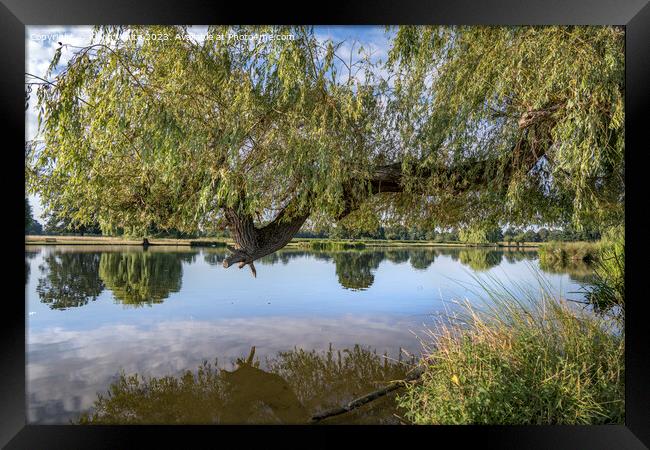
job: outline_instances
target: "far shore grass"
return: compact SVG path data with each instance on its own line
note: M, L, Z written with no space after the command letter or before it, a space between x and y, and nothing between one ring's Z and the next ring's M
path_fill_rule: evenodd
M399 247L403 246L432 247L477 247L494 248L499 247L520 248L525 247L536 248L544 243L538 242L525 242L521 243L507 242L501 242L486 244L470 244L458 242L441 242L417 240L389 240L367 239L352 240L346 239L299 238L295 238L287 244L286 248L343 249L361 249L367 247ZM69 236L25 235L25 244L30 245L124 245L132 246L143 245L143 238L132 238L116 236ZM208 237L178 239L174 238L154 238L147 238L150 246L186 246L209 247L224 247L228 244L233 244L230 238Z
M25 235L25 245L108 245L143 246L143 238L133 238L106 236L69 236ZM224 247L228 241L222 238L198 238L186 239L164 238L148 238L149 245L156 246L195 246Z

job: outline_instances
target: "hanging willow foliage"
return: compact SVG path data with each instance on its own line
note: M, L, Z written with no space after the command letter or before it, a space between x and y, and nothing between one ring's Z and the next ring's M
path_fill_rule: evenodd
M37 91L42 144L27 147L27 189L39 193L46 209L56 210L80 224L99 222L105 231L120 228L139 234L151 226L190 232L221 221L230 228L236 243L235 254L223 264L247 264L285 245L306 220L371 220L381 217L444 226L488 227L498 223L614 223L622 221L624 193L624 31L615 27L400 27L394 31L388 62L382 66L358 55L352 67L337 55L338 43L319 41L310 27L208 27L211 35L265 33L294 35L288 40L174 39L187 33L186 27L98 27L90 45L76 48L66 67L57 68L60 50L55 53L48 79ZM142 38L147 34L172 36L167 40Z
M397 32L390 55L390 67L397 73L395 115L403 141L408 142L411 158L421 166L478 158L492 161L494 175L491 189L467 190L467 198L460 203L472 206L463 210L464 219L470 221L472 217L492 215L491 220L525 224L537 221L561 222L571 220L578 226L591 222L621 222L623 214L624 183L624 31L616 27L402 27ZM533 154L534 165L521 164L516 174L505 171L507 190L499 191L506 166L523 151ZM414 180L426 187L433 178ZM444 198L445 185L439 194Z

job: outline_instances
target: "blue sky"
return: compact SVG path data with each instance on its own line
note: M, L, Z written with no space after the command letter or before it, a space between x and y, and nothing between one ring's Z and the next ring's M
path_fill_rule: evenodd
M92 26L27 26L25 38L26 52L26 72L40 77L44 76L59 42L76 46L82 46L90 43L92 36ZM372 61L386 61L391 31L388 34L383 26L315 26L314 30L316 37L323 41L330 39L336 42L343 42L336 54L347 62L352 54L353 59L358 57L358 50L360 46L370 53ZM37 112L34 105L35 101L35 94L33 94L26 115L26 126L25 133L27 141L36 138L37 126ZM43 211L39 197L30 195L29 200L32 206L34 217L43 224ZM72 55L72 51L64 47L59 66L63 68ZM199 34L205 32L207 26L192 26L190 32Z

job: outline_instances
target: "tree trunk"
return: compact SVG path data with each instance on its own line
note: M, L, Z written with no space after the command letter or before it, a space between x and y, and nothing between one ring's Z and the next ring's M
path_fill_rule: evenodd
M249 215L240 213L232 208L225 209L225 213L227 224L236 246L227 248L233 253L224 259L223 266L227 268L238 262L240 269L249 263L254 276L256 272L253 262L284 247L300 229L309 216L309 212L305 213L296 213L289 215L288 211L292 209L289 205L280 212L275 219L264 227L258 228L254 226L253 218Z

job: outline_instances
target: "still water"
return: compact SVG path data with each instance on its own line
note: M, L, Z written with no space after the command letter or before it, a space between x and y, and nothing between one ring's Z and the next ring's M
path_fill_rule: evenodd
M312 415L340 405L403 376L409 356L417 356L421 348L418 338L456 300L478 301L477 277L493 276L506 286L528 286L535 291L540 272L554 293L578 300L588 271L540 270L536 251L507 251L449 248L394 248L337 252L284 250L257 261L257 279L247 269L222 269L225 250L158 247L65 246L26 246L27 400L29 423L77 423L82 413L107 412L103 420L119 423L303 423ZM389 396L327 423L399 423L401 419ZM142 379L156 377L145 391ZM108 389L113 389L111 400L106 403ZM94 404L102 394L104 403Z

